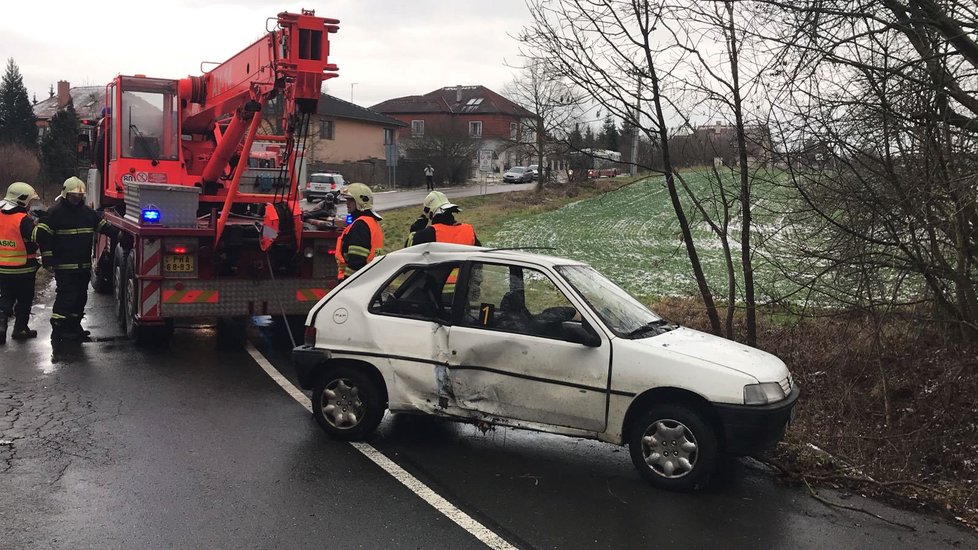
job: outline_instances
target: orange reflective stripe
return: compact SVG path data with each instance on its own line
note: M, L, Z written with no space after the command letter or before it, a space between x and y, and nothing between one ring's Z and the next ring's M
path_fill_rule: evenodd
M326 292L324 289L314 288L308 288L304 289L296 289L296 300L301 302L312 301L317 301L325 296Z
M474 229L471 224L459 223L452 225L437 223L432 225L435 232L435 238L436 242L453 243L474 246L476 239Z
M219 299L219 292L211 290L163 290L163 302L172 304L203 303L218 303Z

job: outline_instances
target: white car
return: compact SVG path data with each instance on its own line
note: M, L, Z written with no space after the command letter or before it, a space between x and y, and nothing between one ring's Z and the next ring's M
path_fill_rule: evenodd
M307 315L306 342L292 351L300 386L313 392L314 415L321 427L334 438L353 440L367 437L379 424L385 411L431 415L601 440L630 446L631 459L643 477L657 487L688 491L705 485L723 454L745 454L774 445L783 435L799 393L784 363L771 354L715 336L668 323L588 265L576 261L518 251L433 243L407 248L379 257L328 293Z
M336 198L340 190L346 183L343 176L337 173L312 173L305 184L303 192L303 196L307 202L312 202L316 199L321 199L328 195L332 195Z

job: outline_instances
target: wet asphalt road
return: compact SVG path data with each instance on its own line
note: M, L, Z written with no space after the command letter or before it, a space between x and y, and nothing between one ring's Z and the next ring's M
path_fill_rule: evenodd
M169 348L139 349L125 341L115 323L111 297L92 295L88 325L100 341L74 346L50 346L47 323L52 294L49 288L39 299L34 322L42 337L0 348L0 548L485 548L474 537L444 517L348 444L332 441L321 432L306 411L263 372L241 345L218 347L214 327L178 328ZM648 488L633 469L625 449L595 442L503 429L482 433L474 427L430 419L389 415L370 444L444 497L518 548L976 548L978 537L955 527L859 498L827 493L827 497L915 527L914 532L856 512L828 508L800 489L782 487L760 468L741 461L731 464L709 492L693 495L673 494ZM249 340L286 378L295 379L288 362L289 338L275 325L249 329Z

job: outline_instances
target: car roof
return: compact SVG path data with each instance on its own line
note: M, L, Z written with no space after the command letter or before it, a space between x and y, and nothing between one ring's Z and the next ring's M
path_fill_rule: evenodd
M316 173L311 173L310 176L341 176L341 174L340 173L332 172L314 172Z
M524 249L476 247L449 243L426 243L394 251L388 254L389 259L397 259L399 263L425 262L472 261L509 261L518 260L550 267L558 265L588 265L584 262L560 257L537 253Z

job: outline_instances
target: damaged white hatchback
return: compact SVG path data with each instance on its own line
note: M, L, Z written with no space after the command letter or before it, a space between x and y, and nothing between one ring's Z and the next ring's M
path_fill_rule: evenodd
M311 311L306 322L305 344L292 350L300 386L313 392L313 411L318 424L334 438L363 439L376 428L385 412L425 414L628 444L631 458L641 475L655 486L675 490L692 490L706 485L720 457L748 453L774 445L783 435L799 393L784 363L771 354L715 336L668 323L588 265L576 261L513 250L498 250L447 244L427 244L404 249L379 258L332 290Z

